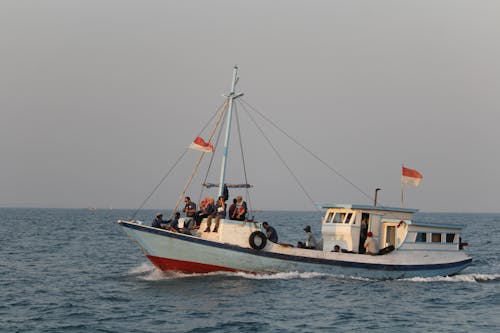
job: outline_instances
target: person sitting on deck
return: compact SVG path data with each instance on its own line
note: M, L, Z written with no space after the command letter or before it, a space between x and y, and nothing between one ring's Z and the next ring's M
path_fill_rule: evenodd
M210 231L212 219L215 218L215 226L212 232L218 232L219 223L221 218L225 218L226 216L226 207L225 200L224 196L219 196L216 207L215 208L215 212L208 216L207 219L207 224L206 228L203 232L208 232Z
M236 203L236 207L234 213L234 219L237 220L241 221L245 221L245 219L247 211L247 205L246 203L241 196L237 196L236 198L237 202Z
M275 229L268 224L268 222L263 222L262 225L263 227L266 231L266 237L272 242L277 243L278 241L278 235Z
M377 246L375 241L372 236L373 236L373 233L371 231L367 233L367 238L364 244L364 247L366 251L365 253L367 254L374 255L378 253Z
M339 245L335 245L333 250L330 252L340 252L341 250L340 246Z
M212 215L216 212L215 208L214 199L212 198L206 198L205 202L203 205L199 205L201 206L201 210L197 212L196 217L196 225L199 227L204 218L207 218Z
M180 232L180 230L178 224L180 216L180 212L176 212L173 219L171 219L167 221L168 223L165 228L166 229L172 231Z
M304 230L306 233L306 240L304 246L304 248L311 249L316 249L317 245L317 242L314 236L311 231L311 227L310 226L306 226L304 229Z
M152 224L152 227L157 228L161 228L163 229L166 222L163 219L163 215L162 213L158 213L155 218Z
M229 208L228 212L229 218L229 219L234 220L236 216L235 215L237 201L235 197L233 200L233 202Z

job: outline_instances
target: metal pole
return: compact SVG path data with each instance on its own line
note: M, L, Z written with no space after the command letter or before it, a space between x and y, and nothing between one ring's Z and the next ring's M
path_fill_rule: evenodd
M379 188L376 188L375 193L374 202L374 206L377 206L377 201L378 191L382 189Z
M405 185L406 184L402 183L401 192L401 208L404 208L404 189Z
M226 128L224 143L224 148L223 152L221 169L219 185L219 196L222 196L223 189L225 182L225 178L227 158L229 145L230 133L231 124L233 107L233 100L235 97L235 86L237 81L237 77L238 67L234 65L233 74L230 94L228 95L229 100L229 104L227 117Z

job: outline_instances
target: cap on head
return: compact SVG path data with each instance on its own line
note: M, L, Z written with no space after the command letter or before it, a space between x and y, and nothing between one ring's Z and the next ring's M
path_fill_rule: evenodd
M369 237L372 237L373 235L373 233L371 231L367 233L368 238Z
M159 213L155 216L157 217L161 217L164 215L161 213Z

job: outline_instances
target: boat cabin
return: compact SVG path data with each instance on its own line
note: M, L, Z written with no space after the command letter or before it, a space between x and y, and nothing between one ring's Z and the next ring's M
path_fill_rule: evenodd
M415 250L460 250L460 233L464 226L419 223L413 221L413 215L419 210L413 209L377 206L344 204L323 204L319 206L326 210L322 223L323 251L332 251L335 245L339 245L342 250L357 253L364 253L364 245L368 232L372 232L375 241L379 249L389 248Z

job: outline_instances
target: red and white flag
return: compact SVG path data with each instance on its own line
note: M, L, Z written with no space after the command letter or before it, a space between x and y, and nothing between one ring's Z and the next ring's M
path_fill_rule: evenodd
M419 186L420 182L423 178L422 174L415 170L407 168L403 166L402 167L402 184L407 184L415 186Z
M204 152L208 152L209 153L214 152L214 148L212 144L209 142L205 142L200 136L196 137L194 141L190 144L189 148Z

